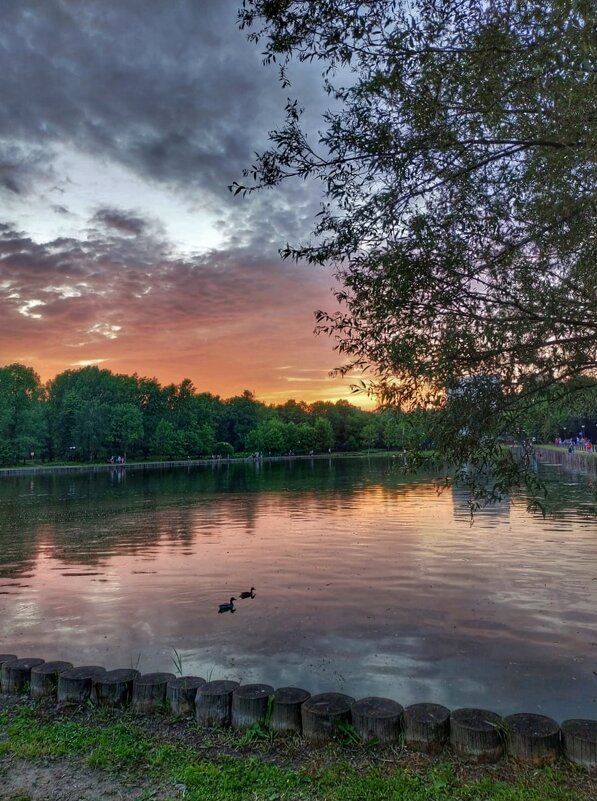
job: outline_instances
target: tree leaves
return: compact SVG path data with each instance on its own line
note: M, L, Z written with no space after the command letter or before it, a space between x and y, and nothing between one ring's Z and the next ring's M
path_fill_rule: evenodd
M270 134L271 146L252 166L250 191L296 177L315 179L324 187L324 205L316 221L314 242L284 249L284 255L314 263L332 263L344 288L337 293L343 312L317 315L319 330L335 338L337 349L347 360L341 371L368 367L373 390L384 403L434 405L442 396L445 426L436 431L449 462L498 460L487 451L486 441L498 442L529 385L546 387L580 374L595 379L597 368L597 132L597 6L565 0L484 3L480 0L354 3L349 0L276 3L246 0L239 17L271 55L321 62L325 88L337 103L324 117L317 154L311 147L296 103L287 103L285 125ZM461 437L450 423L449 387L473 376L500 376L500 397L491 415L484 415L483 435ZM460 412L464 420L477 416L475 397ZM523 464L520 479L532 481Z

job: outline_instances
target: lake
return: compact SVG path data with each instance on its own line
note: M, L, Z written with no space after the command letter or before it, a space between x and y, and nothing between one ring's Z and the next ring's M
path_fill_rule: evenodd
M0 479L0 651L85 664L172 671L179 656L185 674L304 687L311 691L343 691L355 696L383 695L406 704L426 700L451 706L483 706L504 714L535 711L561 718L597 716L597 517L589 477L543 467L556 511L547 520L527 514L524 501L517 498L479 513L472 526L464 491L439 491L431 476L405 476L390 458L324 459L276 463L244 463L148 472L117 469L106 473L5 478ZM255 597L237 601L235 613L218 614L218 605L255 586Z

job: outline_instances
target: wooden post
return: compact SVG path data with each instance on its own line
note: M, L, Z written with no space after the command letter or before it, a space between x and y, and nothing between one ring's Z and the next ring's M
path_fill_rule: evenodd
M44 659L34 658L22 658L4 663L2 670L3 679L2 682L2 688L5 693L14 694L19 694L24 692L28 689L31 679L31 669L44 663Z
M503 719L495 713L488 710L471 708L462 708L452 712L450 723L450 741L452 746L457 753L475 758L477 762L494 762L500 759L504 750L504 738Z
M207 683L198 689L195 697L196 717L198 723L205 726L229 726L231 721L232 692L241 685L237 681L219 680Z
M0 685L2 692L6 692L5 685L8 680L8 673L5 673L4 666L6 663L16 661L17 657L16 655L6 654L2 654L0 657Z
M402 726L404 709L400 704L392 700L378 697L366 697L356 702L351 709L352 724L362 740L366 742L373 739L377 739L381 742L394 742L399 739Z
M188 676L184 677L178 677L168 682L167 690L167 697L173 714L180 717L191 717L195 715L195 697L198 689L207 683L204 678L193 676Z
M565 754L570 761L583 765L591 770L597 767L597 720L577 719L570 719L563 722L561 726Z
M292 731L300 734L302 730L301 706L310 697L310 693L304 689L292 687L284 687L276 690L274 694L274 698L270 728L276 731Z
M302 726L303 734L306 738L317 741L329 739L334 734L334 729L339 722L350 723L351 719L350 710L356 699L342 693L324 693L312 696L302 704Z
M548 717L535 714L520 713L508 716L504 719L507 729L507 749L510 756L529 764L539 766L555 762L559 758L560 748L560 727L555 721Z
M58 678L57 698L59 703L85 703L91 696L93 678L98 674L106 671L104 667L92 665L90 666L82 666L69 669L61 673Z
M240 729L246 729L256 723L265 721L269 699L273 697L274 689L269 684L249 684L238 687L233 691L231 709L231 723L233 728Z
M431 754L436 754L441 752L449 736L450 726L450 711L445 706L428 703L419 703L408 706L405 710L403 723L405 742L410 749Z
M115 708L121 708L129 705L131 701L134 681L140 674L136 669L116 669L96 675L93 679L92 686L92 699L97 705Z
M151 713L157 710L164 709L166 704L166 694L168 682L172 681L175 677L174 674L165 672L158 672L137 676L133 682L132 703L133 708L138 711L144 713Z
M58 679L60 674L66 670L73 667L72 663L65 661L51 661L32 668L31 675L30 693L32 698L37 699L44 697L55 697L57 692Z

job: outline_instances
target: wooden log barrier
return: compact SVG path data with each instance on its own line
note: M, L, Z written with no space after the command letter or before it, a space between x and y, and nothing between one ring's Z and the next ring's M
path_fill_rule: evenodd
M61 673L58 678L57 697L58 703L64 704L73 703L77 703L81 704L87 702L91 696L93 679L97 674L105 672L105 668L95 665L88 665L71 668Z
M44 663L44 659L34 658L21 658L4 663L2 667L2 686L3 692L11 694L19 694L25 692L30 685L31 677L31 670L35 667Z
M66 670L73 668L73 664L66 661L49 661L37 666L31 669L30 690L31 698L38 699L44 697L55 697L57 693L58 679L60 674Z
M366 697L356 702L351 709L352 724L362 740L366 742L373 739L377 739L382 742L394 742L399 739L402 727L404 711L402 705L390 699L378 697Z
M410 749L431 754L441 753L449 737L450 729L450 711L445 706L429 703L418 703L409 706L404 710L403 726L405 742Z
M165 708L167 687L168 683L175 678L174 674L166 672L156 672L137 676L133 682L132 701L132 707L139 712L144 713L150 713Z
M347 695L339 693L324 693L309 697L302 705L302 725L303 735L310 740L319 741L328 739L333 735L335 727L341 722L349 724L351 720L351 707L355 703L355 699Z
M231 724L234 729L246 729L259 722L265 722L269 702L274 693L274 688L266 684L246 684L238 687L233 691L231 709Z
M560 728L556 721L548 717L542 715L526 713L521 713L508 716L504 720L507 730L507 746L508 754L516 759L532 765L539 766L553 763L558 759L560 752Z
M224 680L215 680L207 683L197 690L195 701L196 715L197 722L201 725L210 726L229 726L231 722L232 697L234 690L240 686L239 682Z
M272 714L269 724L272 730L281 732L288 731L296 732L300 734L302 731L302 724L301 707L304 702L311 697L310 693L304 689L292 687L284 687L275 690L273 703Z
M198 689L207 683L205 679L201 677L191 676L178 677L168 682L166 696L173 714L179 717L191 717L195 715L195 697Z
M140 675L139 671L132 669L115 669L98 674L93 677L91 699L99 706L103 706L113 708L122 708L131 704L134 680Z
M0 657L0 689L5 692L4 686L7 679L8 674L6 674L6 678L5 680L4 666L6 663L14 661L17 659L17 656L12 654L2 654Z
M488 710L472 708L462 708L452 712L450 720L450 743L457 753L470 757L474 757L477 762L494 762L500 759L504 751L504 728L503 719L497 714Z
M597 769L597 720L575 719L568 719L561 724L564 750L565 754L569 760L590 769Z

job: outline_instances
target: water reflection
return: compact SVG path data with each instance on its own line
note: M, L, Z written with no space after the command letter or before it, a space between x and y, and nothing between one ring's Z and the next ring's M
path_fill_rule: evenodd
M439 492L431 477L405 477L389 460L327 461L313 463L233 465L145 474L140 472L12 479L0 482L0 610L4 650L120 667L139 663L141 670L170 670L175 648L187 673L304 686L312 691L345 689L356 695L389 695L404 703L427 699L452 706L477 704L505 712L538 710L557 717L597 715L597 580L597 539L591 498L582 477L549 475L557 514L546 521L528 517L521 498L481 513L472 528L465 494L456 490ZM234 598L234 614L216 613L229 598Z

